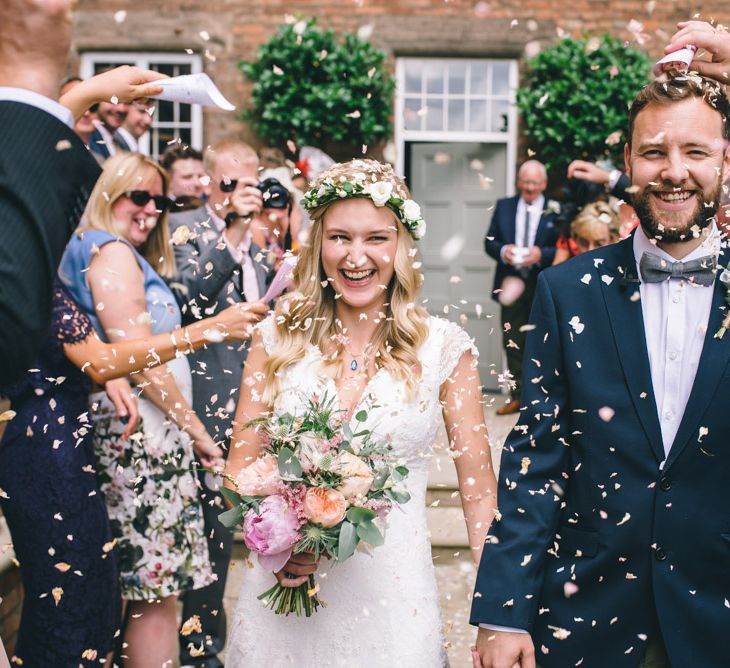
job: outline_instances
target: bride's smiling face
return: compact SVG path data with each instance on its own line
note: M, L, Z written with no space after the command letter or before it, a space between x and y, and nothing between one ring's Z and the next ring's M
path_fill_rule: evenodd
M393 277L395 257L397 246L397 229L394 214L386 207L377 207L367 198L343 199L329 206L324 216L321 260L324 272L336 293L340 295L339 302L360 310L366 310L381 305L385 299L386 289Z

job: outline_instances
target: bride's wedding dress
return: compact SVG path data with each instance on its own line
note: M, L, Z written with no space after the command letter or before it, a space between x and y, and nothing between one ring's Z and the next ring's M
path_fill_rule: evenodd
M232 621L226 664L228 668L330 667L365 668L441 668L447 664L434 568L426 522L425 499L431 453L443 415L438 390L452 372L462 354L469 349L477 353L467 333L458 326L440 318L429 317L429 335L418 354L423 369L416 396L406 399L404 382L395 379L382 368L371 379L357 408L369 411L365 426L380 436L388 435L398 455L411 471L406 482L412 497L408 503L390 512L384 544L373 551L372 556L359 551L343 564L323 560L315 577L320 587L319 596L327 605L309 617L281 616L263 607L256 597L276 583L273 574L262 569L253 557L253 567L245 572L243 585ZM273 407L276 412L301 413L309 396L336 396L334 381L321 375L321 353L311 345L302 360L287 367L281 376L281 391ZM276 334L271 316L259 325L267 354L276 347Z

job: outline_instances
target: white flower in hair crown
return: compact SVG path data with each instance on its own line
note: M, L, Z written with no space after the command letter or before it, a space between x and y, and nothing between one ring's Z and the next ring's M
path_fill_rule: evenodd
M309 211L341 199L362 197L370 199L376 207L386 206L393 211L415 240L419 240L425 235L426 224L422 217L420 206L414 200L401 198L395 191L392 183L386 180L374 181L368 181L365 173L357 172L350 178L342 176L335 178L327 178L317 187L313 188L306 193L301 201L304 208Z

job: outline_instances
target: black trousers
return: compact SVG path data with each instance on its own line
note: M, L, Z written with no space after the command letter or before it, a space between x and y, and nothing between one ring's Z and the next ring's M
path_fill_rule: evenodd
M200 495L211 566L218 579L212 584L204 588L186 592L182 598L183 604L183 623L195 614L200 617L202 633L193 633L187 636L179 636L181 665L191 665L197 668L223 668L223 664L217 656L224 648L226 640L226 617L224 609L223 600L233 544L233 533L218 522L218 515L226 509L221 495L207 486L206 481L211 482L211 475L206 475L205 471L199 471L198 475L202 488ZM199 651L202 643L203 655L192 657L189 648L191 644Z
M533 274L525 280L525 289L523 293L512 305L501 305L501 317L503 346L506 353L508 369L513 378L514 384L510 391L511 398L519 400L521 392L522 368L526 332L519 330L528 323L536 286L536 278Z

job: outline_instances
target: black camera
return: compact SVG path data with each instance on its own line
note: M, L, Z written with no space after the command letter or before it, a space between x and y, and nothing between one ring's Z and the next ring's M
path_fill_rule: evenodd
M291 204L291 197L289 192L283 184L277 178L266 178L257 184L257 188L262 192L263 198L263 207L271 209L283 209L290 208Z
M561 193L562 197L561 201L560 212L556 218L556 226L561 233L566 237L570 237L570 225L574 219L586 205L606 197L605 188L601 185L575 178L569 178L561 189Z

